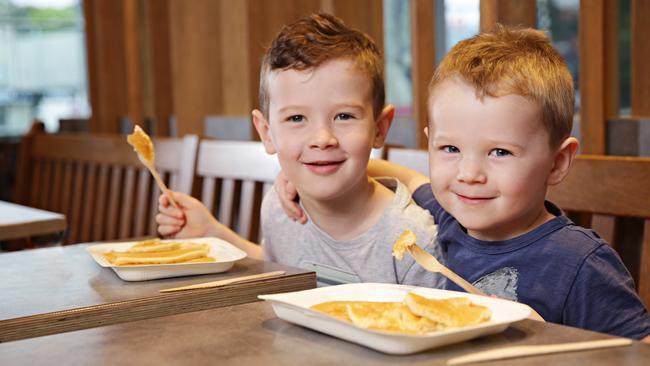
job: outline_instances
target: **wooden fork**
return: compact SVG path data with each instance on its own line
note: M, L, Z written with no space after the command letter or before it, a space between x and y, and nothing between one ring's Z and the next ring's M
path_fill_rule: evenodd
M456 284L464 290L469 293L478 295L489 296L468 282L451 270L439 262L434 256L420 248L417 244L410 244L407 248L408 251L417 263L428 271L439 273L446 277ZM545 320L531 307L529 307L531 314L529 318L534 320L543 321Z

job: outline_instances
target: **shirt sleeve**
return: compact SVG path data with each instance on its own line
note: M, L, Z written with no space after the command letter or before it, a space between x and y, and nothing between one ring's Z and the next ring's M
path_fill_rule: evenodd
M417 205L429 211L433 217L436 224L440 225L442 221L444 213L444 209L440 205L433 194L430 185L426 183L417 188L414 192L412 196Z
M650 318L644 306L634 289L634 284L632 278L615 251L607 245L603 244L591 253L585 260L576 277L568 296L563 314L563 324L635 339L640 339L650 334Z

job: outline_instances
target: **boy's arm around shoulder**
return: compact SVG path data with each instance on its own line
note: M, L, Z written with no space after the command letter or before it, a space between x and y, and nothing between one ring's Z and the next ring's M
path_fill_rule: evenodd
M412 193L419 187L429 183L429 178L414 170L401 165L384 160L378 159L370 159L368 165L368 175L372 177L377 177L386 176L393 177L397 179L407 186L408 190Z

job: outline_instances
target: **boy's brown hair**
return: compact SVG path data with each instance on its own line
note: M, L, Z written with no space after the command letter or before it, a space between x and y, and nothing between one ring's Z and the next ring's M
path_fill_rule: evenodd
M378 117L384 107L385 99L383 72L383 63L380 51L372 39L364 33L349 27L339 18L325 13L317 13L300 19L293 23L284 26L266 51L261 66L259 96L260 108L264 116L268 118L269 98L267 83L267 78L270 72L277 70L286 70L293 69L301 71L317 67L327 61L342 58L348 58L354 61L368 76L372 82L372 93L374 117Z
M500 25L493 31L480 34L460 42L447 54L435 72L429 87L430 98L434 94L435 88L443 81L456 78L475 87L478 99L485 96L496 97L512 94L521 95L539 106L544 124L549 133L551 146L557 146L566 138L570 136L573 122L574 104L573 80L563 59L553 47L544 32L532 29L509 29Z

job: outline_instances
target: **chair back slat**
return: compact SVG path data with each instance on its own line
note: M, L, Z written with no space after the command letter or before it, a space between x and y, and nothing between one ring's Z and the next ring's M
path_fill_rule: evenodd
M85 187L85 194L83 208L83 213L81 218L80 237L80 241L85 242L90 240L92 232L92 218L97 206L95 200L97 200L96 181L96 172L97 166L89 165L87 166Z
M123 135L95 134L60 134L52 135L41 132L28 134L22 141L16 195L16 202L66 214L69 230L65 243L122 239L138 236L156 235L154 217L157 212L157 199L154 181ZM182 138L153 138L156 155L156 167L168 183L170 189L191 194L198 143L198 136L189 135Z
M272 185L275 178L280 171L280 167L276 157L266 153L263 144L259 142L248 141L201 140L197 160L196 175L203 180L202 191L200 195L202 201L208 208L223 224L228 226L244 237L255 242L260 242L261 234L259 218L259 212L263 195Z
M143 236L147 234L145 229L148 227L148 211L150 200L150 180L151 175L145 170L138 171L137 193L134 200L135 208L135 214L133 218L133 231L132 236L137 237Z
M63 172L64 166L62 162L54 162L55 165L52 186L52 205L49 210L57 212L61 209L61 196L63 176Z
M92 238L103 238L105 229L107 225L107 219L109 190L110 174L109 166L102 163L99 169L99 174L97 190L96 212L92 214L93 222L92 226L93 230L92 234Z
M220 198L218 204L218 220L225 225L231 227L233 226L233 220L234 204L236 192L236 184L235 180L231 179L223 179L221 183L221 187Z

